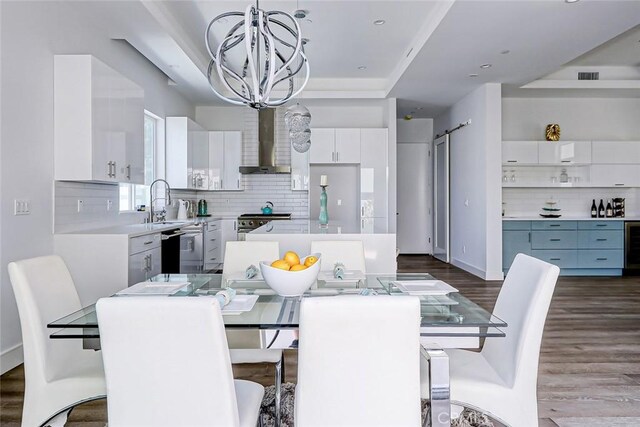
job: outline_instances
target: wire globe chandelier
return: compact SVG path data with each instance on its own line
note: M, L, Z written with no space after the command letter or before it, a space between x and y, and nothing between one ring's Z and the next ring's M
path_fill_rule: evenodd
M310 69L305 53L299 24L293 16L281 11L266 11L259 9L257 0L255 5L249 5L244 12L227 12L219 15L210 22L205 32L205 43L211 59L208 67L207 76L213 92L221 99L235 105L245 105L257 109L281 106L301 92L308 82ZM234 24L217 47L212 47L212 27L217 23L221 24L234 17L240 17L240 21ZM304 76L301 86L295 89L293 77L302 72ZM238 57L238 53L245 59L232 64L229 56ZM284 96L272 97L273 90L284 90ZM222 94L225 90L231 93L232 98Z

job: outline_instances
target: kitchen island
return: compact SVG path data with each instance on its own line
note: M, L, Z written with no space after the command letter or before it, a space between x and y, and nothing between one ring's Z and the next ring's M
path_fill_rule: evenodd
M363 242L367 274L382 274L395 273L397 269L396 256L396 234L388 231L386 221L373 219L365 219L353 225L343 224L336 222L331 222L326 226L321 226L317 220L304 220L298 219L289 221L272 221L254 230L246 235L246 241L275 241L279 242L281 257L287 250L292 250L303 256L309 254L312 241L346 241L359 240Z

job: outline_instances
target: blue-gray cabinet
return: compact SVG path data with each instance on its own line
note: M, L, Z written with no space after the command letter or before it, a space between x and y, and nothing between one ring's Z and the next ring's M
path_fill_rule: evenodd
M503 270L507 271L517 253L524 253L559 266L561 270L561 275L621 275L624 262L623 256L624 240L623 221L613 220L594 221L548 220L518 221L504 220L503 225Z

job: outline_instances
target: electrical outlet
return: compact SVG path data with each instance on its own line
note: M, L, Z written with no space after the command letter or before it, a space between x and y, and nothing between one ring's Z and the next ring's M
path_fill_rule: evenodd
M113 201L111 200L107 200L107 211L110 211L112 209L113 205Z
M82 212L84 207L84 201L79 199L77 201L77 212Z
M342 201L341 199L337 199L337 206L341 206L342 205Z
M22 199L15 199L14 202L14 215L28 215L31 213L30 206L30 200Z

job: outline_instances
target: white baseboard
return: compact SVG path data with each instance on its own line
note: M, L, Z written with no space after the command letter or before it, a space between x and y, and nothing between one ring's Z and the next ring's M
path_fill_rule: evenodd
M3 374L19 365L24 361L23 357L23 353L22 344L18 344L6 350L0 354L0 374Z
M486 272L483 270L471 265L464 262L458 259L452 257L451 260L451 264L464 270L472 274L485 280Z

